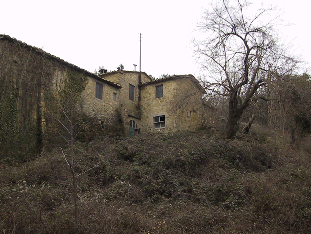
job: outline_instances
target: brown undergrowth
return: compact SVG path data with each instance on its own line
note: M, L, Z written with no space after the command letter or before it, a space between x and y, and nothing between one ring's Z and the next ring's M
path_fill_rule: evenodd
M229 141L203 131L195 133L180 133L169 135L143 135L131 138L107 138L93 141L89 144L75 143L75 162L78 181L78 199L79 203L78 230L74 227L73 203L70 180L70 173L59 149L45 152L39 157L31 161L19 164L13 164L2 161L0 165L0 232L5 233L309 233L311 229L311 187L310 154L308 144L304 143L306 150L292 148L284 139L267 132L253 132L249 137L241 136L234 140Z

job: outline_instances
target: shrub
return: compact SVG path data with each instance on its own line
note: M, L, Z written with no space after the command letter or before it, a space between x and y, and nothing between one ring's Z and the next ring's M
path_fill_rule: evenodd
M267 143L262 143L240 139L230 141L208 136L201 132L196 134L182 133L167 135L147 135L130 138L110 138L98 139L87 144L76 143L74 156L78 190L78 215L79 231L75 229L73 202L71 190L70 172L63 157L58 150L47 152L40 157L29 162L13 165L0 163L0 229L7 233L186 233L306 233L310 230L311 190L310 155L305 151L294 151L290 146L278 148Z

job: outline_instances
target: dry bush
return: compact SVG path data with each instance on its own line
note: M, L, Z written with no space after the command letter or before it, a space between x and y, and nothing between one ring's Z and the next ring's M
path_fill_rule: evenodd
M307 151L297 151L290 145L278 145L274 140L256 141L256 137L249 139L240 138L229 141L200 132L195 134L191 133L181 133L170 135L147 135L130 138L106 138L93 141L88 144L77 143L75 147L75 162L78 181L78 230L75 230L73 202L71 191L70 172L59 150L48 152L30 162L18 164L14 166L1 162L0 167L0 203L0 231L7 233L218 233L306 233L310 230L311 198L311 189L310 156Z
M302 140L301 145L301 149L305 151L306 153L311 154L311 134L310 134Z

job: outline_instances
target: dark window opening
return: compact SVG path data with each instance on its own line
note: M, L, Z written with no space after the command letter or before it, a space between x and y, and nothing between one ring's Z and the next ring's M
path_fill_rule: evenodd
M136 126L135 121L134 120L130 120L129 122L129 126L135 128Z
M159 115L161 116L157 116L153 117L154 123L154 127L157 128L165 128L165 115Z
M117 93L113 93L113 100L116 101L117 101Z
M130 84L129 85L129 99L133 101L134 101L135 86L134 86Z
M103 99L103 84L98 82L96 82L96 90L95 97L99 99Z
M139 134L140 132L140 128L139 130L138 125L134 120L130 120L129 122L129 126L130 136L134 136Z
M156 86L156 98L160 98L163 97L163 84L161 85Z

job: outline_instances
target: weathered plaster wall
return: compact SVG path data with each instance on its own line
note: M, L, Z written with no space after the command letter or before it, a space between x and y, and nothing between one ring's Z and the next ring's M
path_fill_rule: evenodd
M109 73L103 76L104 79L111 81L118 84L122 87L119 94L119 99L120 109L125 129L127 135L129 132L129 122L132 120L136 122L137 128L141 128L141 107L139 97L140 93L139 86L139 72L123 71L117 71L119 72L114 72L110 74ZM129 88L130 84L135 86L134 91L134 101L129 99ZM151 81L151 78L144 73L141 73L141 82L146 83Z
M66 62L37 48L28 45L15 39L5 35L0 35L0 80L1 84L0 89L0 155L18 154L20 152L23 156L27 152L40 151L44 142L56 142L57 139L61 139L60 134L63 129L59 126L61 121L65 126L68 122L64 115L74 114L71 121L75 121L75 126L86 127L83 123L89 123L90 121L84 119L82 124L77 124L80 120L80 107L84 108L86 114L92 117L102 117L104 126L108 120L110 124L113 118L117 117L118 101L113 101L113 92L119 93L119 89L114 85L110 85L104 82L103 100L95 100L95 79L101 79L94 75L80 68ZM95 131L94 127L91 131Z
M168 132L182 130L194 130L201 126L203 110L201 101L202 91L191 78L175 78L152 82L151 78L143 72L118 71L102 75L103 80L93 74L66 62L37 48L29 46L12 38L0 35L0 79L1 83L0 92L0 127L1 147L8 145L13 148L23 142L27 145L35 144L40 145L44 137L59 135L58 122L57 118L61 119L64 112L69 110L70 106L75 106L78 111L82 109L85 114L93 119L100 126L117 124L113 127L123 126L127 136L129 132L129 122L135 121L135 128L141 129L141 132L158 131ZM165 115L165 128L155 130L153 116ZM103 99L95 98L96 87L96 82L103 82ZM163 84L163 97L156 98L156 86ZM134 86L134 100L129 100L129 88L130 84ZM93 131L94 127L90 126L86 131ZM114 94L118 96L114 101ZM78 117L73 121L80 121ZM6 147L4 153L10 148ZM87 120L84 124L91 121Z
M177 79L165 81L158 83L153 83L142 86L142 120L141 124L143 132L151 131L152 132L160 131L165 132L172 132L182 130L194 130L200 127L202 122L201 118L202 112L202 93L193 83L190 79L184 78L186 79ZM157 129L154 127L153 116L165 115L165 129ZM160 85L163 84L163 97L159 98L156 98L156 86Z
M103 121L106 126L106 124L110 125L114 123L116 116L116 112L119 107L119 101L120 89L104 83L94 79L95 78L88 77L87 83L85 89L82 93L82 106L83 112L92 117L96 117L99 121ZM103 98L99 99L95 97L96 89L96 82L99 82L103 84ZM118 94L117 95L117 100L114 100L114 93Z
M0 146L2 154L14 154L31 152L35 149L40 150L44 138L48 133L50 129L46 129L46 120L47 110L52 111L56 97L55 92L62 87L61 81L67 68L63 64L59 63L45 55L41 50L27 45L7 36L1 36L0 41L0 80L1 84L0 95ZM42 133L45 129L45 134Z
M179 84L174 98L175 101L172 107L172 110L175 114L175 128L179 130L196 130L202 126L203 106L202 99L203 93L191 79L180 79L175 81Z

